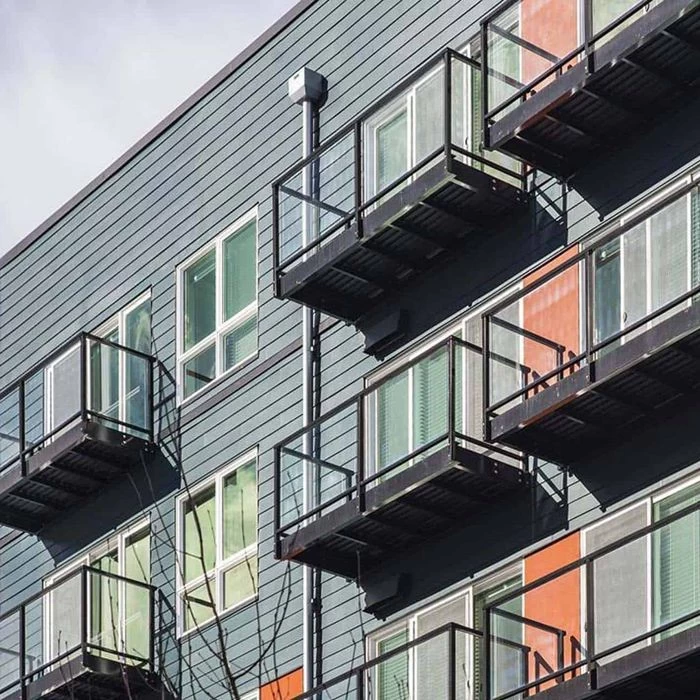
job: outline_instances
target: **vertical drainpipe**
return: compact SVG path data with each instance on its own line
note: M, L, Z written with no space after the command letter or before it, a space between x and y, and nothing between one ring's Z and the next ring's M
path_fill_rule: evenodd
M303 68L292 76L288 83L288 93L293 102L302 106L303 128L302 139L303 157L307 158L316 146L318 127L318 111L326 95L326 81L320 74L307 68ZM304 427L310 425L318 414L320 403L316 386L315 368L319 350L318 323L318 312L304 305L302 309L302 419ZM305 692L314 687L314 631L320 632L320 621L315 614L321 610L318 598L318 583L314 584L314 571L310 566L303 566L303 679ZM309 462L303 462L303 512L308 512L315 504L314 486L316 466ZM302 205L302 246L306 247L313 240L318 211L306 200ZM303 169L302 194L307 197L314 197L314 170L318 164L310 163ZM303 437L302 453L310 456L315 448L312 431L308 430Z

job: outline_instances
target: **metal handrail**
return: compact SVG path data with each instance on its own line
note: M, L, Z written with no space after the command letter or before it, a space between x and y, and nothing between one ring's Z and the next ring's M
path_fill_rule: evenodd
M641 0L597 32L593 33L590 21L584 21L584 38L582 42L563 57L559 58L552 54L544 55L538 51L534 53L552 62L551 66L494 108L489 109L486 95L484 103L484 120L487 127L491 124L494 116L500 113L516 102L524 99L527 94L548 78L556 73L561 73L565 65L581 55L590 63L595 53L593 46L642 10L649 4L649 0ZM523 0L508 0L499 6L482 20L482 45L486 45L490 25L505 11ZM485 73L491 74L488 64L488 58L484 58Z
M449 166L457 154L493 169L503 176L514 179L523 190L526 186L527 174L524 168L515 171L487 158L483 154L471 152L461 144L452 143L452 94L451 75L452 61L458 61L475 70L480 70L480 62L447 47L432 57L366 109L357 117L315 148L312 153L299 161L273 182L273 265L277 279L290 266L320 246L337 232L356 222L356 235L362 238L362 219L366 211L408 181L442 154ZM442 145L370 198L364 198L364 174L362 166L365 146L362 131L366 121L402 94L422 77L444 63L443 88L444 99L443 114L445 131ZM287 196L296 197L301 201L308 201L308 196L302 193L294 194L294 190L287 186L288 181L316 163L322 155L345 139L349 139L347 150L353 162L352 173L353 201L348 212L334 206L320 206L328 210L333 209L340 218L306 244L281 260L280 193L285 192Z
M17 406L18 435L13 439L18 445L17 453L0 465L0 474L20 462L22 476L26 476L27 458L43 447L50 440L78 420L86 421L91 418L110 422L124 430L131 430L140 433L150 442L154 442L155 436L154 413L154 382L155 358L150 355L87 332L81 332L46 356L39 362L0 392L0 401L9 397L14 397L13 405ZM88 384L91 371L88 355L89 348L95 345L104 346L126 355L130 358L136 358L145 362L146 376L144 389L148 396L147 415L145 425L136 425L117 417L107 416L90 407L88 397ZM42 429L40 438L30 441L27 434L27 396L32 389L30 383L52 363L73 349L78 349L79 357L76 361L79 367L80 397L80 407L57 426L48 431Z
M593 568L596 561L683 519L700 513L700 502L691 505L656 522L641 528L529 583L509 592L486 604L484 608L485 629L484 636L486 640L492 639L490 618L492 614L511 616L508 611L500 609L506 603L525 596L562 577L577 571L585 569L587 591L585 617L586 623L584 632L586 640L585 646L580 647L582 658L569 664L564 664L562 651L558 649L559 668L547 674L509 691L494 697L487 693L487 700L502 700L520 695L526 691L553 680L562 679L568 674L584 667L590 672L600 660L696 619L700 619L700 608L600 651L595 650L594 626L595 618L594 604L595 594L595 580L593 576ZM527 624L536 623L537 628L542 628L543 623L526 619ZM486 655L490 662L490 644L486 643Z
M593 313L595 300L594 277L594 257L596 252L683 197L694 191L698 191L698 182L690 181L667 198L644 210L577 252L527 285L509 295L486 311L483 316L484 332L484 366L485 388L488 381L489 387L484 396L485 419L487 423L497 410L515 400L527 397L529 393L545 386L548 381L556 377L562 379L565 372L583 363L590 365L601 351L637 330L684 304L700 293L700 284L695 285L673 299L599 341L594 338L594 324ZM498 317L503 310L520 302L570 269L580 265L584 266L580 278L580 293L583 301L577 320L581 324L582 348L576 352L572 350L568 359L564 357L566 346ZM494 402L490 401L490 378L487 358L492 344L490 329L492 325L502 326L513 333L542 343L558 351L555 366L534 380ZM574 250L577 243L565 248L564 252Z
M367 490L377 481L393 473L402 466L411 463L440 445L445 443L451 459L455 459L456 445L461 441L475 445L515 461L525 473L528 469L527 459L523 454L505 446L491 445L479 437L465 435L458 421L456 408L458 395L461 403L465 403L469 392L469 377L464 373L458 384L457 365L462 359L458 354L459 349L481 354L481 347L455 336L451 336L389 372L379 381L368 386L309 424L297 430L274 446L274 526L277 548L281 538L289 534L291 529L321 514L333 505L357 497L363 510ZM425 359L443 352L447 354L448 373L445 400L447 404L447 426L445 431L370 474L365 473L366 447L367 396L376 394L387 382L404 373ZM295 517L282 522L282 457L286 454L318 465L320 469L330 467L345 478L345 488ZM335 417L345 412L352 423L349 429L356 437L355 468L334 464L328 459L321 459L313 455L307 457L293 445L297 440L310 431L314 432ZM513 363L525 376L529 368Z
M155 646L155 596L158 590L154 585L95 568L89 565L81 565L29 597L0 616L0 624L11 619L16 623L17 650L3 649L4 653L14 653L19 659L19 672L16 679L2 688L0 692L5 692L19 686L23 697L29 685L46 671L75 654L80 653L83 657L90 652L107 653L115 656L120 662L135 661L154 670L156 665ZM88 604L89 590L89 582L91 575L113 580L130 588L139 588L148 592L147 610L149 638L148 657L138 656L123 649L106 647L91 641L88 628L89 608ZM35 668L32 663L39 657L27 652L27 643L28 611L31 606L43 600L68 582L80 578L80 605L74 612L80 616L80 639L77 643L57 654ZM32 661L30 668L26 668L28 659Z

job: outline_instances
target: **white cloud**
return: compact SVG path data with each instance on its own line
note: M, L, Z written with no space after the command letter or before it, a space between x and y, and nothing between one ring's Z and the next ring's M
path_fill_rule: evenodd
M294 4L295 0L268 0L263 3L245 0L24 0L0 0L0 145L0 255L26 235L210 77Z

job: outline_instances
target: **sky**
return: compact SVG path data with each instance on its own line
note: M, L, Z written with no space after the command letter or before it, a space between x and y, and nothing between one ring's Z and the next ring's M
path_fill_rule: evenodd
M0 256L47 218L294 5L296 0L47 0L0 0Z

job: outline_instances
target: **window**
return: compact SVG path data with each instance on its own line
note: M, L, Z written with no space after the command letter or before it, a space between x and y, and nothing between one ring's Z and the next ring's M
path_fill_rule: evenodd
M700 194L697 189L675 200L642 222L595 250L594 257L594 302L595 342L602 342L681 296L688 291L700 284ZM668 317L664 314L623 337L623 341ZM685 307L680 305L667 313L671 315Z
M180 400L187 399L217 378L232 370L257 352L257 209L236 223L215 240L178 268L178 384Z
M179 634L184 633L212 619L215 609L219 614L228 611L252 599L257 593L257 463L255 454L249 454L212 478L206 481L178 499L178 608Z
M81 577L79 570L83 565L136 582L150 583L150 527L146 522L118 534L59 571L46 581L46 586L66 578L44 598L46 627L45 641L46 658L50 660L78 648L81 641ZM88 646L92 653L108 658L120 658L121 654L127 654L124 662L137 664L148 660L150 652L150 596L147 588L105 575L88 572Z
M700 609L700 513L695 512L654 531L651 536L639 538L596 559L594 570L595 599L594 604L596 653L602 652L663 625L671 623ZM591 553L647 526L670 516L700 501L700 479L634 505L584 531L582 539L585 553ZM687 625L678 625L604 658L600 662L605 663L685 629Z
M368 638L370 659L387 654L451 622L466 626L481 628L484 603L521 586L521 573L511 569L486 582L424 608L410 617L379 631ZM379 663L369 677L374 697L378 700L431 700L436 697L446 697L449 679L448 656L449 635L445 633L418 644ZM464 632L457 631L455 660L457 684L456 700L478 700L482 699L483 651L476 638ZM514 642L510 648L522 645L522 624L511 619L505 620L496 632ZM520 598L507 604L508 612L518 615L522 614ZM501 687L495 678L494 692ZM505 685L511 679L504 679L503 688L514 687Z

